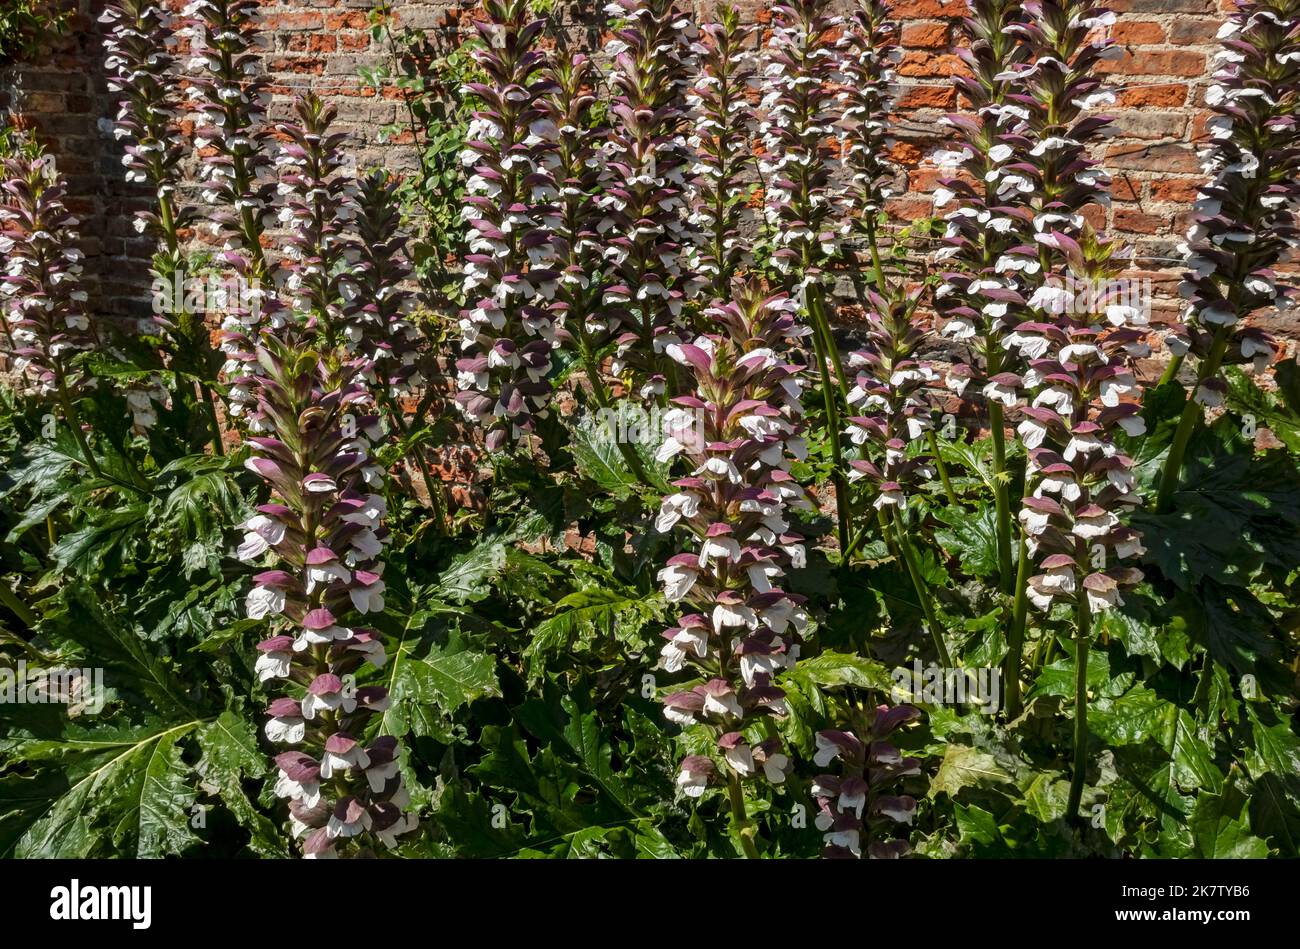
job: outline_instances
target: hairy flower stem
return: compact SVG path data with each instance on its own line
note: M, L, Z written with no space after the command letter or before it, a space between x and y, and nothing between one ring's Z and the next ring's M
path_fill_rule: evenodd
M1011 628L1007 638L1007 653L1004 660L1003 675L1004 710L1008 721L1018 718L1022 710L1020 691L1020 668L1023 649L1028 601L1027 592L1031 560L1025 537L1022 533L1019 545Z
M996 537L1000 579L1004 590L1011 590L1012 570L1011 545L1012 520L1010 510L1009 491L1006 479L1006 456L1003 406L995 401L990 401L988 408L993 447L995 508L996 512Z
M937 615L932 595L920 571L914 550L908 537L901 513L896 510L894 514L894 524L897 542L922 609L941 665L946 668L953 665L944 640L944 629Z
M1199 422L1203 417L1203 408L1195 398L1189 398L1185 405L1162 472L1156 504L1156 513L1166 513L1171 502L1173 494L1178 485L1187 445ZM1232 333L1232 326L1222 326L1217 329L1211 349L1199 367L1197 382L1192 391L1197 392L1205 381L1215 377L1226 352Z
M747 859L756 859L760 858L754 839L754 829L748 817L740 779L738 774L734 772L729 772L728 781L728 793L731 811L736 827L742 849Z
M1074 763L1066 814L1070 820L1076 820L1081 799L1087 763L1087 663L1091 632L1090 628L1091 616L1087 597L1080 593L1076 609L1076 666L1074 736Z

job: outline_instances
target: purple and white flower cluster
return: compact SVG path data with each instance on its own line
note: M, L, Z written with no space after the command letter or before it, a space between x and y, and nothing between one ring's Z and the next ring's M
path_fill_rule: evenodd
M1292 307L1295 290L1274 268L1300 244L1294 213L1300 201L1300 110L1294 93L1300 78L1300 4L1284 0L1240 3L1219 32L1221 47L1215 58L1216 70L1205 100L1214 113L1207 126L1211 141L1200 152L1203 171L1212 178L1200 191L1184 251L1190 268L1179 291L1189 301L1185 321L1166 338L1170 348L1178 357L1190 351L1201 360L1193 401L1209 407L1221 405L1227 385L1218 373L1221 363L1243 363L1260 371L1273 360L1278 346L1267 333L1246 323L1251 314L1270 306L1284 311Z
M179 233L193 213L178 201L177 186L181 176L180 165L185 153L177 125L182 97L174 67L175 36L169 12L156 0L121 0L108 6L99 21L107 26L104 41L109 90L119 96L114 138L127 140L123 162L127 169L126 180L152 187L157 209L136 212L135 230L156 239L163 247L155 264L155 272L166 280L183 265Z
M672 674L689 668L698 674L699 684L664 698L665 716L677 724L707 723L715 732L718 757L740 778L761 775L775 784L784 781L791 764L776 737L750 738L749 727L760 716L786 716L785 692L773 682L779 671L792 667L798 655L800 634L809 622L802 597L781 589L786 568L805 563L804 538L793 532L787 512L811 506L805 490L789 472L792 462L806 457L800 400L802 366L788 361L780 354L809 331L796 321L794 303L785 296L767 297L752 286L739 292L732 302L711 307L704 316L717 331L667 350L693 380L693 394L671 399L670 436L659 453L660 460L683 459L690 473L673 483L676 491L664 498L654 526L662 533L682 528L691 543L658 573L667 600L686 610L666 633L659 665ZM682 762L677 783L687 796L700 797L715 772L711 758L691 755Z
M246 439L253 453L244 464L270 487L273 498L241 525L246 533L237 553L242 562L265 562L245 600L248 617L272 623L274 634L260 643L256 671L261 681L283 683L285 694L269 703L266 738L288 749L276 756L278 796L288 799L294 837L303 837L303 853L310 858L367 855L378 842L390 847L418 825L399 771L397 739L385 735L365 742L368 719L388 708L389 695L383 686L356 684L362 664L381 669L387 660L379 632L359 624L384 610L383 549L388 537L382 488L383 471L371 457L372 440L380 437L372 399L354 364L332 371L313 353L296 351L267 333L256 351L263 371L257 382L257 411L267 434Z
M595 352L609 330L609 318L599 305L602 285L603 247L601 231L610 225L598 203L602 166L599 147L609 130L599 125L593 112L600 75L592 59L568 45L553 52L549 65L550 91L545 103L556 131L552 177L556 185L555 221L551 236L559 278L552 307L557 325L564 325L581 349L594 390L603 397L604 388Z
M691 238L688 226L687 178L692 158L686 141L687 111L685 96L690 80L697 26L674 0L618 0L605 8L608 14L623 21L605 50L615 58L608 80L614 95L610 108L610 130L604 151L605 173L601 205L609 218L606 253L609 276L601 297L619 346L613 368L616 375L626 375L641 398L662 397L667 390L666 347L682 342L682 306L704 282L682 265Z
M555 296L560 277L550 231L558 224L554 178L556 125L544 100L551 90L545 53L538 43L545 21L530 19L528 0L486 0L484 20L474 23L482 43L472 54L487 80L466 85L478 102L461 160L473 169L467 184L465 216L469 226L463 286L469 305L460 315L463 357L455 361L459 391L455 399L465 417L486 429L486 446L491 452L530 436L551 399L551 353L557 342L556 311L547 305Z
M863 450L864 457L850 460L849 480L867 479L875 488L873 504L877 509L903 507L920 480L934 477L929 456L909 450L909 446L932 429L929 393L938 388L941 376L917 353L927 337L917 322L917 310L925 298L920 289L910 292L900 282L887 286L888 298L875 290L866 290L866 336L864 348L849 355L849 367L857 370L856 385L848 393L848 404L859 413L846 419L848 439Z
M353 178L340 170L345 161L339 148L346 134L331 130L337 111L311 92L295 98L293 106L294 121L276 126L285 139L274 161L278 171L279 221L288 231L284 249L285 290L291 301L292 313L273 313L273 323L292 318L301 329L318 337L326 350L361 342L361 328L345 324L344 298L348 277L342 266L360 257L344 231L355 210L349 193L355 189Z
M772 7L772 22L762 78L764 116L759 128L764 153L758 164L764 183L765 215L775 245L771 264L789 279L792 287L818 278L826 262L838 255L839 240L834 221L836 213L830 183L840 164L832 146L836 123L834 82L839 63L833 34L842 22L830 14L828 0L797 0Z
M223 260L249 281L264 282L270 273L261 240L275 188L267 142L269 131L265 118L271 95L266 81L259 76L259 59L255 49L257 0L193 0L185 7L186 25L182 32L190 41L191 57L189 65L191 104L199 116L193 140L202 160L200 171L203 201L215 208L208 216L212 234L223 239ZM246 309L232 312L231 316L251 326L258 316Z
M406 238L401 229L401 210L397 195L399 181L376 169L362 178L357 185L354 220L356 262L352 263L346 290L345 318L349 348L369 364L368 379L392 400L426 383L419 366L422 335L409 316L415 304L414 294L403 286L411 274L411 265L405 253Z
M893 192L893 179L898 170L887 158L894 139L890 135L889 115L893 107L891 85L895 78L894 64L902 57L898 24L892 20L889 5L883 0L862 0L844 22L844 30L838 41L838 91L841 159L851 176L843 192L848 218L844 226L845 238L855 229L864 231L869 240L874 240L878 217L884 212L884 202Z
M95 336L86 308L87 294L79 282L84 255L77 245L77 220L65 205L66 185L50 156L31 157L21 154L5 161L0 214L0 251L4 259L4 272L0 282L0 313L13 370L40 395L65 403L86 385L94 383L71 364L74 356L95 346Z
M688 185L694 241L685 253L688 270L709 277L708 293L712 299L723 299L729 294L733 277L753 264L748 238L742 233L754 216L748 203L755 189L755 167L751 143L758 121L748 93L759 85L755 53L749 48L756 29L741 24L738 10L724 5L719 11L719 21L702 25L694 50L698 66L696 77L686 97L694 128L686 142L695 156Z
M901 858L911 850L907 841L891 835L896 824L911 824L915 816L917 801L909 795L885 793L905 777L921 773L918 759L905 756L886 739L898 729L920 717L920 711L908 705L891 707L880 705L874 710L865 742L851 731L826 730L816 733L814 763L821 768L840 760L839 774L822 774L813 779L812 792L819 809L815 822L825 841L824 858L862 858L864 849L868 858Z

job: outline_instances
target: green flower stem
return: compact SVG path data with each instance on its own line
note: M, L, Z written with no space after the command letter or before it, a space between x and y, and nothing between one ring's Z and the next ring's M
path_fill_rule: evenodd
M951 667L952 663L944 639L945 631L938 618L931 593L922 576L900 512L896 510L894 516L894 523L896 538L914 588L927 622L942 667Z
M1160 378L1158 383L1161 385L1174 381L1180 371L1185 359L1185 354L1173 356L1170 360Z
M1018 718L1022 710L1020 690L1020 672L1026 624L1027 604L1027 591L1030 559L1026 537L1022 534L1020 539L1011 627L1007 639L1007 650L1003 670L1004 709L1008 721Z
M993 446L995 510L996 514L996 540L1001 584L1003 589L1009 591L1012 585L1011 516L1008 486L1006 482L1006 453L1003 406L994 400L989 402L989 417Z
M807 291L808 310L814 330L813 334L814 352L821 378L821 385L826 417L826 427L831 449L834 469L833 476L836 492L837 535L841 552L846 556L851 547L851 541L849 528L850 498L849 486L843 470L843 459L840 438L840 418L831 375L827 363L831 356L826 347L826 341L819 328L821 307L815 287L810 286Z
M1174 492L1177 488L1187 446L1196 427L1203 417L1203 409L1194 397L1202 384L1217 373L1225 354L1231 333L1231 327L1221 326L1217 330L1209 353L1201 364L1191 396L1185 405L1163 468L1155 509L1157 513L1165 513L1168 509Z
M1074 724L1074 765L1066 812L1066 816L1072 820L1076 819L1081 799L1087 763L1087 663L1091 632L1090 626L1091 618L1085 591L1079 590L1076 611L1075 659L1076 667Z
M4 579L0 577L0 602L10 610L30 630L35 631L39 622L39 618L16 593L12 590Z
M91 451L84 433L81 428L78 416L67 389L65 380L61 368L57 372L57 382L58 398L65 414L65 418L82 453L84 462L91 472L97 477L102 478L103 474Z
M931 428L928 432L928 441L944 490L948 503L953 506L957 506L959 502L952 485L947 467L941 456L936 432Z
M747 859L756 859L760 858L754 839L754 829L748 817L739 775L733 771L729 771L728 778L728 793L731 812L736 825L742 849Z

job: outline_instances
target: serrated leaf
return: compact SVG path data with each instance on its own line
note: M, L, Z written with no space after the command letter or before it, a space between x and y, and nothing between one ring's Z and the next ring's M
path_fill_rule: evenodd
M937 771L931 780L928 796L932 799L943 793L955 799L962 789L968 787L982 787L1011 782L1011 777L996 761L992 755L964 745L948 744Z

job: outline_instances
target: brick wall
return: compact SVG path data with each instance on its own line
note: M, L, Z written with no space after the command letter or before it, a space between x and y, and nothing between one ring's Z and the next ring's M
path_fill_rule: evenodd
M1204 139L1203 101L1217 29L1230 0L1113 0L1120 19L1113 30L1124 56L1104 65L1120 88L1115 135L1104 144L1100 156L1114 179L1114 202L1106 223L1112 233L1133 244L1139 268L1154 281L1158 310L1173 313L1178 272L1174 251L1200 177L1193 143ZM100 120L111 111L99 62L97 16L103 0L71 0L81 5L70 36L44 62L0 73L0 110L20 108L57 154L86 220L86 247L105 309L120 313L141 286L147 252L130 229L130 209L142 198L123 183L118 151ZM271 117L284 118L292 92L309 87L334 101L362 167L378 163L397 171L413 169L416 157L408 143L378 144L378 129L397 118L400 101L391 89L377 92L360 82L357 69L384 61L385 51L372 40L365 23L374 0L264 0L264 55L277 98ZM965 0L896 0L895 9L903 24L904 56L899 66L901 118L895 156L906 168L908 192L894 201L892 210L907 220L930 212L937 171L926 167L924 157L943 141L934 120L958 105L950 77L959 62L945 51L955 35ZM463 23L462 9L444 0L393 0L393 8L403 24L453 36ZM570 23L599 16L599 3L556 5L556 13ZM765 21L770 3L741 0L741 8L751 20Z

